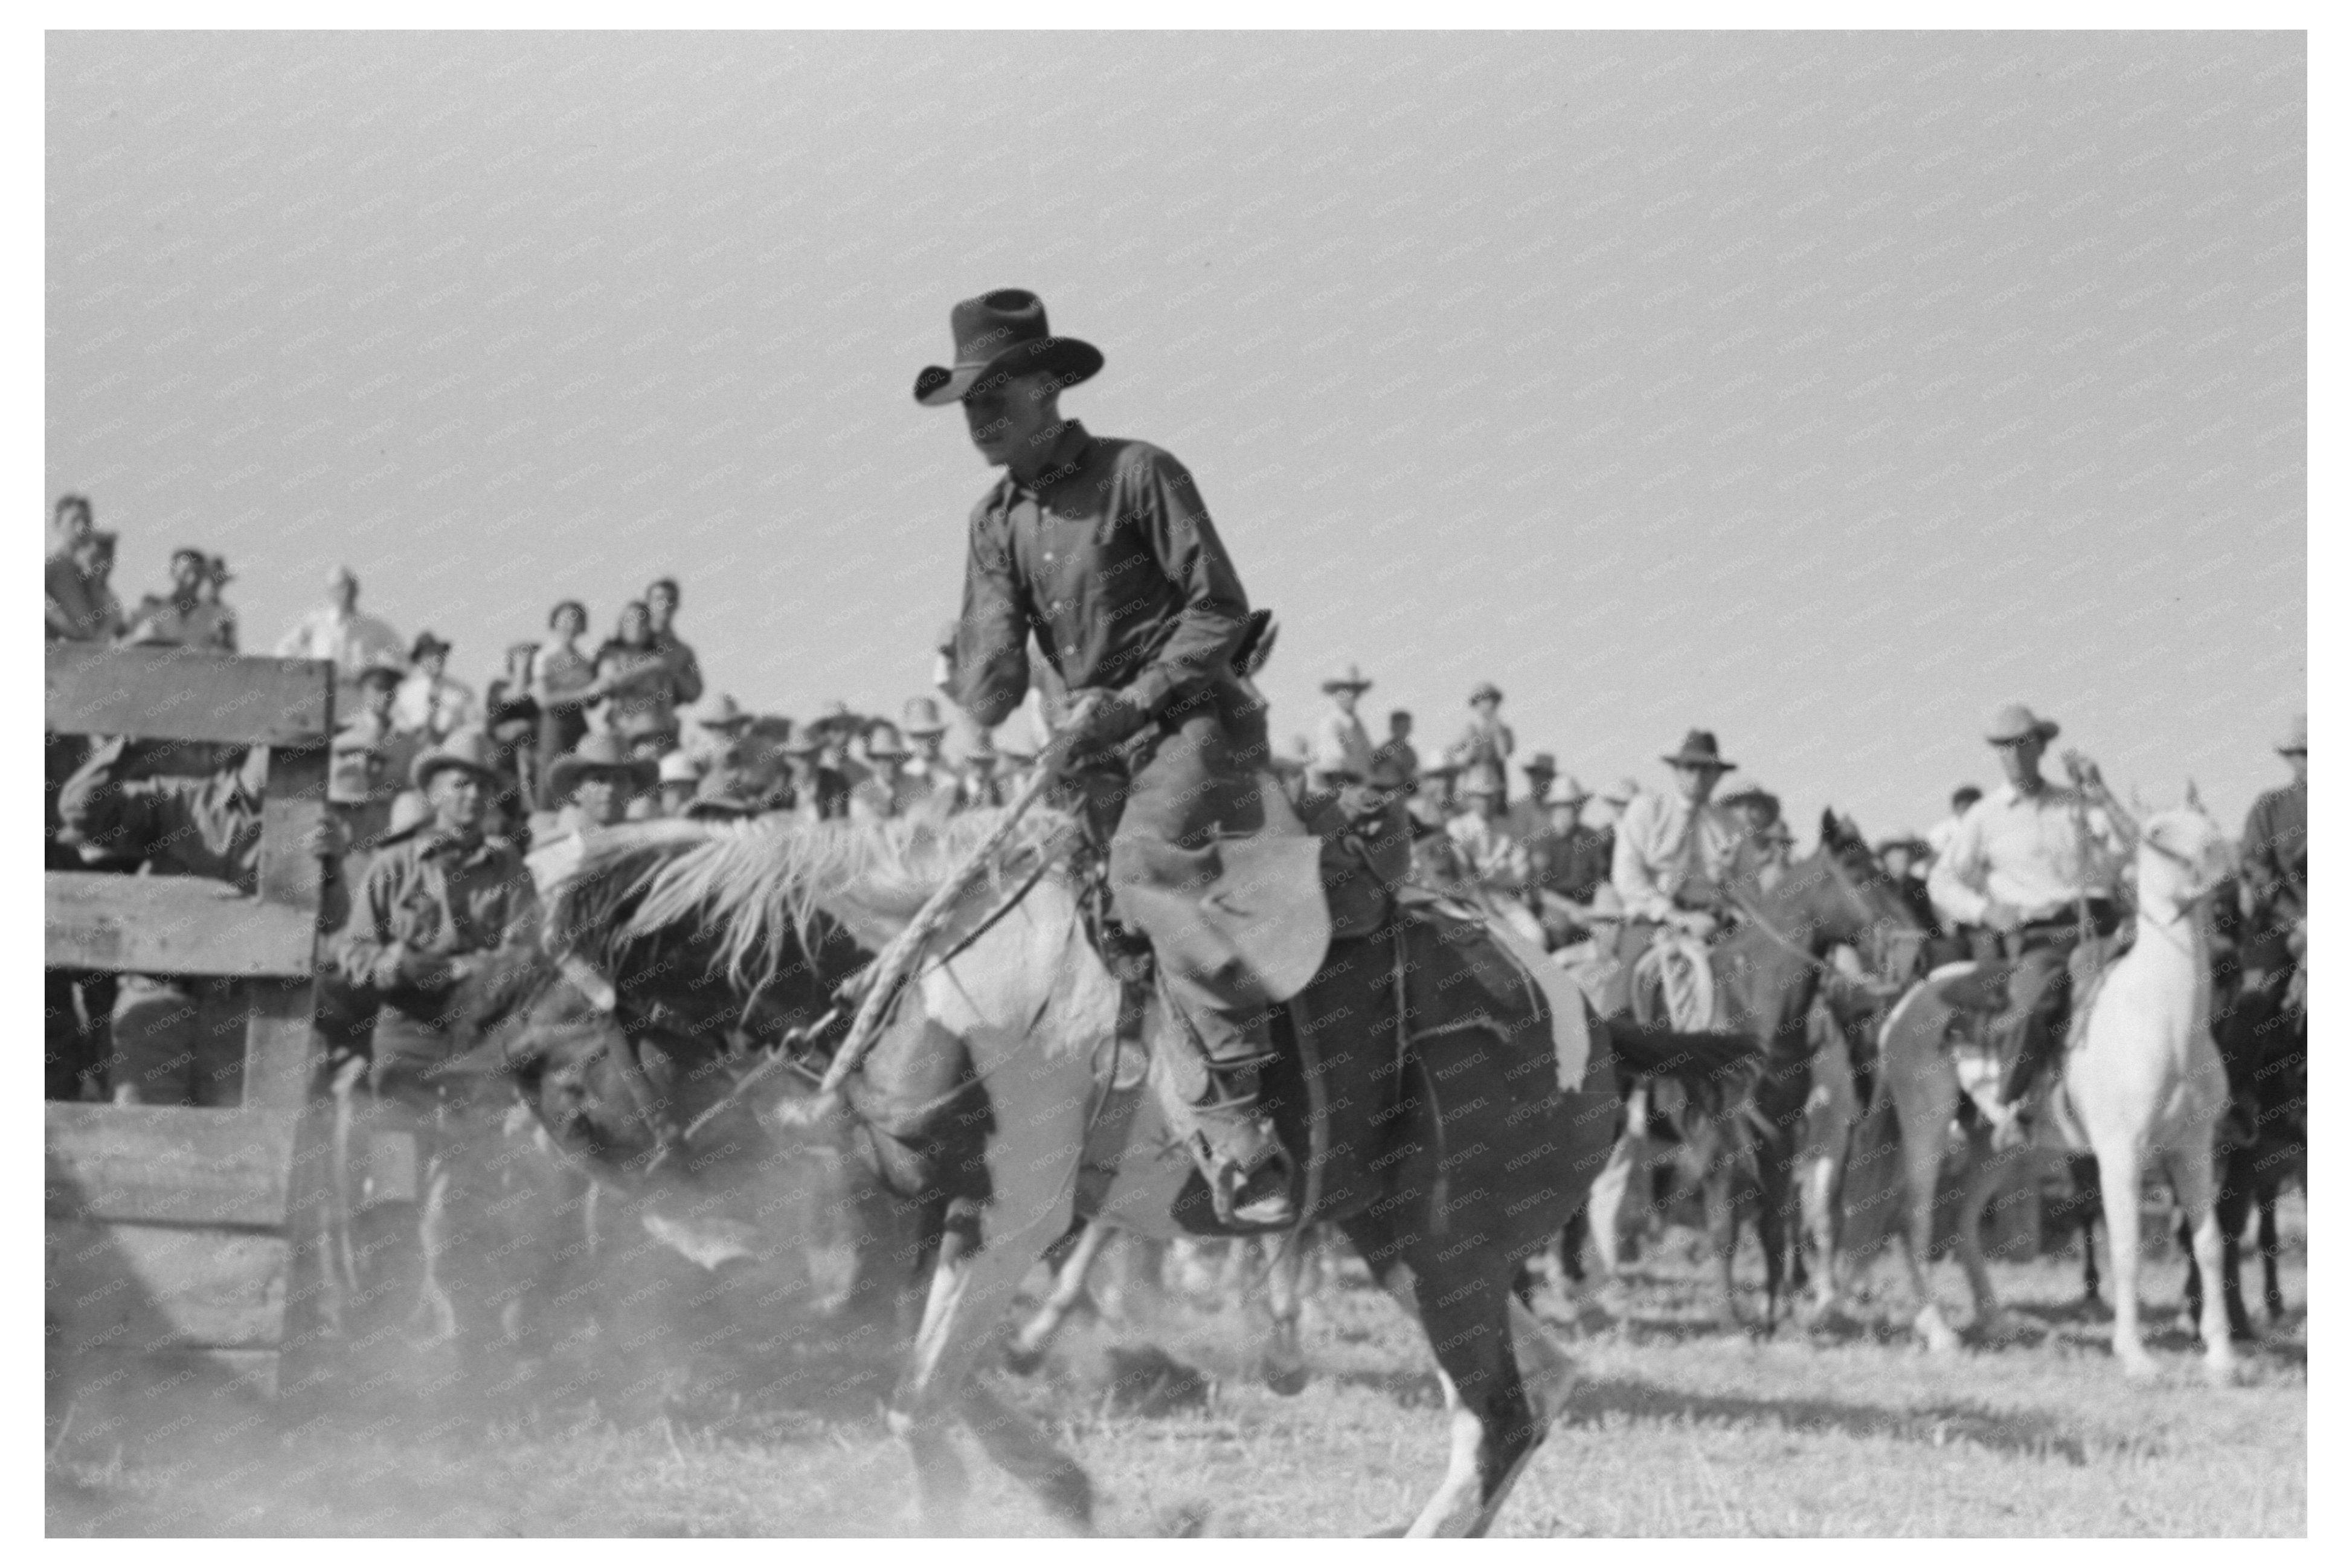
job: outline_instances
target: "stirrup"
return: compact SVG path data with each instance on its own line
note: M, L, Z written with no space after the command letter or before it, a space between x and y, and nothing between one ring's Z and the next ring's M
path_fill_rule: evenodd
M1299 1220L1297 1198L1297 1171L1287 1151L1269 1131L1255 1162L1246 1171L1237 1160L1205 1149L1199 1151L1199 1162L1218 1222L1230 1230L1250 1232L1286 1231L1297 1227Z

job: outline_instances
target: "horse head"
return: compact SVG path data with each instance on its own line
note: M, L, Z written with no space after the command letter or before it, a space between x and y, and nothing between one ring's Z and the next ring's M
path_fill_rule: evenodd
M1872 850L1855 822L1827 807L1822 816L1820 845L1813 854L1792 866L1769 897L1785 904L1790 925L1802 924L1811 934L1809 947L1817 958L1837 945L1853 945L1878 972L1891 973L1907 970L1926 931L1915 911ZM1907 944L1909 956L1900 955Z
M2139 901L2143 907L2168 904L2181 910L2210 894L2236 870L2236 854L2223 830L2204 810L2191 785L2183 806L2150 816L2142 827L2137 870Z

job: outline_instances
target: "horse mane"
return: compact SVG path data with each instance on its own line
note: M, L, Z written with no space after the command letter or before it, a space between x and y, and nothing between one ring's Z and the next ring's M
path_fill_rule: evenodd
M577 950L609 951L680 924L724 930L719 956L738 984L773 977L795 945L806 949L818 915L846 906L894 920L910 917L1003 819L1001 808L941 816L924 812L888 820L800 822L775 816L745 823L648 822L602 829L584 844L580 864L550 898L549 921ZM1001 893L1048 855L1072 821L1066 814L1043 809L1031 812L978 887L982 893Z

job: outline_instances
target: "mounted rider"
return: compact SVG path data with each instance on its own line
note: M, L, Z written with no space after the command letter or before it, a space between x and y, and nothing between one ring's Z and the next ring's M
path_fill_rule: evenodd
M1233 668L1252 631L1249 600L1187 469L1169 453L1139 440L1097 437L1057 409L1060 391L1093 377L1104 358L1090 343L1050 333L1043 301L1027 290L1001 289L953 307L956 365L924 370L914 389L922 405L963 407L972 440L987 462L1007 471L972 510L951 695L975 725L991 730L1021 705L1032 684L1028 647L1032 635L1076 706L1053 747L1091 834L1106 852L1117 920L1150 942L1163 997L1199 1048L1207 1086L1192 1109L1201 1133L1192 1149L1223 1222L1252 1230L1294 1223L1293 1166L1258 1102L1258 1074L1272 1054L1265 999L1250 985L1246 960L1205 921L1203 893L1222 874L1219 838L1254 835L1271 826L1257 776L1269 760L1264 706Z
M1631 801L1615 828L1611 879L1624 905L1626 919L1619 953L1630 964L1647 950L1662 928L1671 928L1705 942L1725 924L1724 888L1738 871L1748 830L1740 816L1711 799L1721 778L1738 765L1722 756L1713 731L1690 730L1677 751L1661 757L1674 773L1675 788L1666 792L1642 792Z
M2007 1005L1991 1024L1991 1037L2007 1066L2000 1093L2001 1106L2015 1107L2063 1044L2071 994L2070 958L2087 938L2112 936L2120 922L2116 879L2130 850L2095 769L2084 771L2080 787L2061 786L2042 778L2039 763L2060 726L2013 702L1996 712L1985 736L2000 756L2007 782L1971 805L1929 872L1929 891L1936 906L1958 922L1983 926L1995 935L2011 969L2007 979Z

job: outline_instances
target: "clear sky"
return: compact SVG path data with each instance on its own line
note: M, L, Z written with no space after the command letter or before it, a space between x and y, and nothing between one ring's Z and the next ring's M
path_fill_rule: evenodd
M1029 287L1108 363L1064 405L1098 431L1154 440L1189 465L1253 595L1286 628L1267 685L1278 739L1308 727L1321 676L1352 658L1377 679L1364 711L1412 708L1426 739L1452 739L1476 679L1498 681L1520 739L1585 779L1664 780L1657 754L1702 724L1804 827L1832 800L1875 834L1929 824L1953 784L1998 777L1980 732L1992 707L2021 699L2164 805L2191 774L2227 817L2285 775L2269 743L2305 698L2305 48L2297 35L817 36L48 36L47 490L85 489L122 540L118 591L150 592L183 541L228 555L249 650L263 651L348 561L373 612L453 638L457 672L478 684L560 596L589 603L597 637L653 575L685 580L683 626L714 682L754 707L804 715L831 696L881 711L926 686L930 633L956 607L967 511L988 481L954 415L911 402L915 372L949 357L948 306L992 287Z

